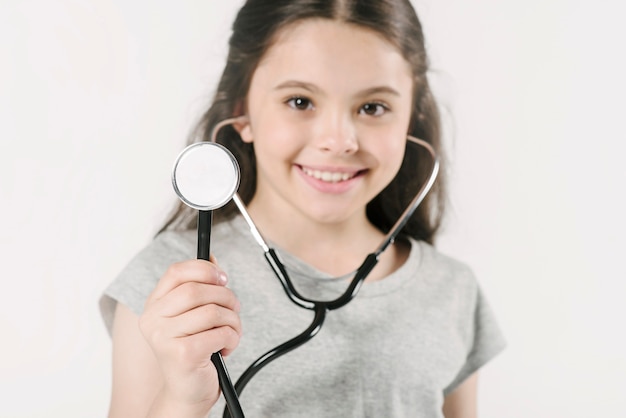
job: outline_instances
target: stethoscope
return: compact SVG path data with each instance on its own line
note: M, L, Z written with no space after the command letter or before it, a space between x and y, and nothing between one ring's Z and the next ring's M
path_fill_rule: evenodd
M380 256L394 240L414 212L424 199L434 183L439 170L439 160L432 146L425 141L411 136L407 136L408 141L424 147L432 156L432 165L431 172L427 180L376 249L367 256L356 272L344 293L334 300L320 301L307 298L301 295L293 285L287 271L274 250L267 244L248 213L244 204L237 193L240 179L239 166L235 158L229 150L216 142L217 133L225 126L237 122L238 118L231 118L218 123L212 131L211 141L193 143L183 150L176 159L172 173L172 182L176 193L185 204L198 211L198 236L197 259L209 260L212 211L221 207L232 199L246 222L254 239L261 248L269 265L280 282L289 299L300 307L314 312L314 318L309 327L297 336L265 353L248 367L233 386L222 357L219 352L213 354L211 359L217 370L219 382L227 406L222 417L244 418L238 397L252 377L270 362L304 344L316 335L320 330L328 312L343 307L356 296L366 278L377 263Z

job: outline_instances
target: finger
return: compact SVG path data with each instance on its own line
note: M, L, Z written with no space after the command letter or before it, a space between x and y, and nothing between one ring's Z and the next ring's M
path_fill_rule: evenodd
M218 286L195 282L186 282L171 290L168 294L153 302L153 307L159 316L168 317L172 317L180 315L195 308L205 305L214 304L234 311L239 313L240 308L240 304L232 290L222 286Z
M167 329L171 330L170 336L175 338L184 337L204 332L213 329L223 327L231 327L239 336L241 333L241 322L238 314L232 310L214 304L210 304L195 308L181 315L166 320L167 325Z
M214 264L204 260L190 260L182 262L171 264L148 299L157 299L161 298L175 288L185 282L196 282L224 286L227 282L227 277L225 273Z
M203 363L210 361L211 353L220 352L225 356L231 353L237 348L240 340L240 335L231 328L224 326L225 327L216 328L188 336L178 338L177 343L182 348L176 351L178 355L183 355L185 359L179 359L179 364L194 363L193 359L204 359Z

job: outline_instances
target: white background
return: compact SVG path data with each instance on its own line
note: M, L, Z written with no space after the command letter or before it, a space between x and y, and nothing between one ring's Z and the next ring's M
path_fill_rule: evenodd
M619 416L626 408L626 318L624 117L625 111L624 7L617 1L534 0L501 2L495 0L453 1L416 0L433 63L432 81L445 112L447 141L451 163L451 212L439 243L442 250L470 264L477 273L510 343L506 352L482 370L479 405L483 417L564 417ZM209 99L222 65L230 23L240 1L140 1L4 0L0 6L0 195L2 228L0 314L0 417L105 417L110 389L110 341L96 309L99 294L135 252L149 242L174 200L169 180L170 167L194 121Z

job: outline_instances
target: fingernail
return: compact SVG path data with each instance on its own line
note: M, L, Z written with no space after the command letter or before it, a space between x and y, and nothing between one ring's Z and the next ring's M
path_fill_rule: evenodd
M220 284L225 285L228 283L228 278L225 272L224 272L220 270L218 274L218 280Z

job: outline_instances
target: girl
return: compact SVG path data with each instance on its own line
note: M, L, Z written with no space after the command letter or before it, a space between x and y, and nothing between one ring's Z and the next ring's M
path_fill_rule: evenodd
M220 130L218 140L232 151L241 165L242 177L239 193L264 238L275 247L300 293L315 299L331 299L343 292L355 269L379 243L414 195L430 170L429 156L407 142L407 134L425 139L441 154L438 112L427 81L427 59L420 24L409 0L247 0L234 22L228 59L213 102L199 126L201 139L208 140L216 123L235 116L238 121ZM329 314L318 337L266 366L247 386L240 399L247 417L476 417L476 371L504 347L499 330L471 272L463 265L438 253L432 246L443 212L444 190L441 176L431 193L403 229L403 234L382 254L357 297L350 304ZM218 417L224 407L211 354L221 350L234 381L259 356L297 334L311 323L311 314L289 302L233 204L223 207L213 230L213 261L193 260L196 249L195 212L181 207L154 240L107 289L100 305L113 337L113 385L109 417Z

